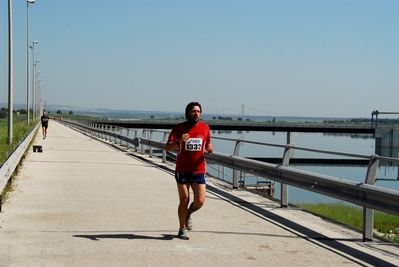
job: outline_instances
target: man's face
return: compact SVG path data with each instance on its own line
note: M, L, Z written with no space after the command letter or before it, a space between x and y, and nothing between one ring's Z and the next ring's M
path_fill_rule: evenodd
M200 119L201 114L201 110L199 106L195 106L190 110L189 115L189 122L193 124L196 124Z

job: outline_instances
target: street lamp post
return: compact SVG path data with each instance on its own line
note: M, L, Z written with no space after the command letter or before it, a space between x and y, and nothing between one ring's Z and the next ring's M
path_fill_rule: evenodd
M34 92L35 76L36 73L35 68L36 63L35 58L35 44L36 44L40 43L37 41L33 41L33 45L29 47L31 48L33 52L32 51L33 57L33 71L31 87L32 89L32 120L34 120L34 115L33 111L34 103Z
M32 4L36 1L34 0L27 0L27 125L28 125L31 123L29 122L30 118L30 102L29 104L30 96L30 38L29 33L30 35L29 26L29 6L30 2Z
M12 132L13 122L13 113L12 115L13 107L13 60L12 56L13 52L12 35L12 0L8 0L8 39L9 43L8 44L9 48L8 59L8 109L8 143L12 145L13 130Z
M41 100L40 102L41 92L41 79L39 79L39 75L41 72L42 71L37 71L37 78L35 91L35 95L36 111L36 118L39 118L40 116L40 106Z
M32 108L33 120L36 119L37 116L36 111L36 83L38 76L40 73L40 71L37 71L37 63L41 61L39 60L35 60L34 63L34 75L33 80L34 78L33 86L32 91L33 89L33 97Z
M43 113L43 109L42 94L42 87L40 81L41 83L41 79L39 79L38 85L39 89L38 100L38 117Z

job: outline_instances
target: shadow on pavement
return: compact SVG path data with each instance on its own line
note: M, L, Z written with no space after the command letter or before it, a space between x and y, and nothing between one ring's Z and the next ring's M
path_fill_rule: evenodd
M91 239L89 240L97 241L101 239L139 239L158 240L162 240L167 241L171 240L176 237L173 235L162 235L162 237L147 236L143 235L127 234L89 234L85 235L73 235L73 237L84 238Z

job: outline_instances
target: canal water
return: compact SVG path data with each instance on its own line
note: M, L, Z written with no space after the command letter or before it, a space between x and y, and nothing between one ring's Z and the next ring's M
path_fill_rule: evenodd
M369 156L375 154L375 140L373 136L368 134L342 134L320 133L294 133L294 140L295 146L322 150L358 154ZM211 131L212 140L216 152L224 153L232 155L234 153L235 143L237 139L273 144L283 145L287 144L287 132L260 132L254 131L250 132L230 131ZM290 165L290 167L298 169L362 183L366 181L367 166L337 166L321 165L317 166L295 165ZM380 162L375 185L395 190L399 190L399 170L397 164L388 164L385 162ZM247 143L243 143L240 149L240 157L283 158L284 148ZM341 201L302 189L289 186L289 203L293 204L304 203L333 203ZM348 157L295 150L294 155L295 158L314 158L355 159ZM227 175L223 177L227 182L232 182L232 170L224 167L224 171ZM213 176L217 177L221 177L217 170L208 165L207 171ZM280 199L280 183L275 182L275 198ZM154 140L163 140L163 132L154 132ZM213 137L233 139L232 141L218 139ZM138 136L141 136L142 130L137 130ZM129 137L134 137L132 131ZM256 178L251 178L256 182Z
M375 154L375 141L373 135L361 134L337 134L315 133L294 133L294 141L296 146L324 150L366 155L369 156ZM334 166L322 165L318 166L290 165L290 167L344 179L359 182L365 182L367 170L367 166ZM246 140L283 145L287 143L287 133L281 132L261 132L213 131L211 136ZM378 169L376 185L381 187L399 190L399 173L398 166L381 162ZM240 149L240 156L247 157L283 158L283 148L243 143ZM293 187L289 187L289 203L317 203L321 202L328 203L338 202L338 200L311 192L306 190ZM216 151L233 155L235 142L231 141L219 140L214 137L213 142ZM331 155L297 150L293 153L295 158L349 158L343 156ZM275 197L280 199L280 183L275 184L276 190ZM217 175L217 172L209 169L207 170L212 174Z

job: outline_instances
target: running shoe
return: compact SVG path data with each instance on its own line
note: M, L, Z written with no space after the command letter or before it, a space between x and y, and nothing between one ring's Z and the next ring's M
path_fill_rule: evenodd
M187 230L192 230L192 222L191 215L187 215L185 221L186 226Z
M186 228L181 228L180 230L179 228L178 237L179 238L184 240L188 240L189 238L187 234L187 232Z

